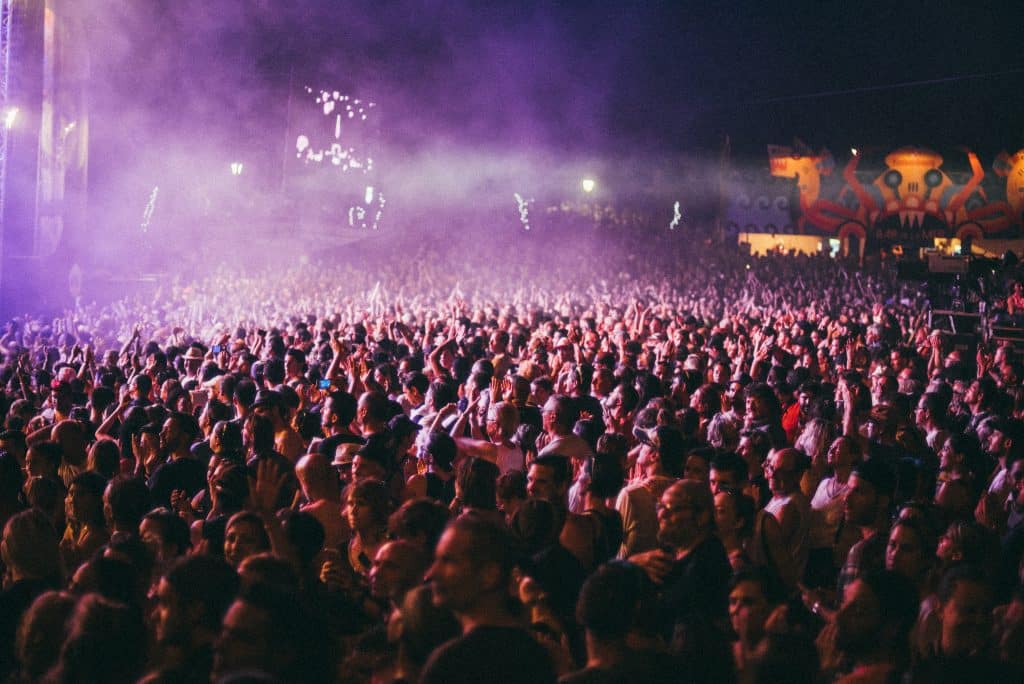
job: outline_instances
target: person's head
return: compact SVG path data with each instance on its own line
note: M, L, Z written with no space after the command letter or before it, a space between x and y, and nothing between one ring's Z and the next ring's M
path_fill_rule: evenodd
M412 589L406 593L399 609L389 622L389 633L393 624L397 626L400 658L404 663L413 667L422 667L435 649L461 633L461 627L453 612L445 608L434 606L431 586L420 586Z
M496 482L496 495L498 510L505 514L506 520L510 520L518 508L527 498L527 476L522 470L511 470L499 476Z
M103 496L103 510L106 522L109 528L120 531L136 533L143 516L151 510L151 500L150 491L144 480L139 478L117 477L106 486Z
M803 453L809 458L813 460L819 459L826 454L836 435L837 431L834 422L820 418L812 418L804 427L794 444L795 448Z
M55 580L61 577L61 561L58 548L59 538L51 522L43 512L35 509L30 509L16 514L7 521L0 544L0 556L12 579L46 579Z
M357 401L350 393L339 390L328 395L324 402L321 414L321 423L325 433L330 434L338 430L347 429L354 420L357 413Z
M599 499L609 499L616 496L624 484L625 474L621 461L615 454L599 453L591 460L591 477L586 491Z
M709 488L704 484L689 480L681 480L665 490L657 506L657 514L659 526L657 536L658 542L675 549L686 549L714 530L714 502Z
M377 598L389 600L393 604L400 604L406 592L421 583L430 561L430 555L422 548L410 542L398 540L388 542L381 546L374 558L369 573L370 593Z
M86 594L79 599L68 625L68 635L62 646L57 664L51 674L55 681L76 681L133 682L141 675L146 655L146 630L140 614L122 603L110 600L97 594Z
M491 404L488 409L485 427L488 438L491 442L499 443L510 440L519 424L519 411L513 403L507 401Z
M674 477L682 475L686 458L685 440L682 434L677 428L668 426L659 426L646 431L634 430L642 437L640 453L637 462L644 469L647 474L657 473Z
M1007 480L1011 488L1011 492L1014 502L1017 506L1024 506L1024 455L1021 454L1011 453L1006 462L1007 474Z
M584 582L576 604L576 620L593 637L602 641L623 641L636 623L642 608L652 593L652 586L643 571L632 563L616 561L602 565Z
M730 622L734 632L741 638L751 643L757 643L764 634L765 625L771 612L781 600L779 589L768 571L762 567L755 566L738 571L733 577L729 585L728 606Z
M951 523L939 540L936 555L942 564L947 568L959 562L987 568L992 565L999 554L999 540L995 533L976 521L959 520Z
M66 592L50 591L42 594L35 599L22 618L16 637L16 651L23 681L42 681L45 674L57 661L61 647L67 635L68 623L78 600Z
M756 513L755 501L749 496L736 489L728 488L720 488L714 495L714 513L715 527L721 535L737 535L742 539L747 539L752 535Z
M878 460L868 460L855 465L848 481L849 486L846 494L844 511L847 522L853 525L865 527L873 525L889 511L895 487L895 476L887 466Z
M235 569L222 559L208 555L195 555L178 559L158 582L155 592L155 605L152 616L156 641L164 645L175 645L189 648L195 645L192 641L206 634L208 639L217 633L224 615L234 598L239 586L239 577Z
M745 391L746 415L757 421L773 420L780 415L780 408L778 398L770 386L764 383L755 383L748 386Z
M72 481L65 500L65 512L69 521L100 528L105 527L103 493L107 483L105 479L97 473L86 471L76 476Z
M571 477L569 461L566 457L551 454L539 457L531 463L527 473L527 491L529 496L546 500L557 505L561 504L567 495Z
M929 428L933 426L938 427L945 425L948 407L948 399L937 392L927 392L920 399L916 408L915 418L918 425L924 428Z
M244 441L241 427L236 423L228 421L219 421L213 426L210 437L210 449L216 457L236 457L241 458L244 452Z
M270 541L263 523L259 516L252 512L244 511L235 514L229 519L225 528L224 539L224 558L233 568L237 568L248 556L269 550L270 546Z
M222 511L226 513L239 512L245 504L249 493L249 474L246 466L228 461L224 461L217 465L211 477L210 484L211 497Z
M915 586L909 579L895 572L884 570L867 573L846 586L842 604L836 616L836 646L847 656L856 662L861 659L882 654L887 650L899 656L908 648L908 636L917 618L919 607L919 598Z
M322 453L313 452L305 455L297 462L295 472L304 496L311 502L327 498L337 499L338 489L338 478L327 455Z
M772 451L764 465L764 472L772 493L777 496L786 496L798 490L804 457L798 450L790 448L785 448Z
M459 466L456 478L456 490L459 498L465 508L484 510L495 510L497 506L496 482L501 473L498 466L492 462L479 457L470 457L462 461Z
M636 410L639 402L639 393L631 384L621 383L614 388L605 398L602 402L603 413L606 423L616 425L628 421Z
M270 552L263 552L248 557L241 564L237 570L240 582L240 591L245 591L252 587L267 585L283 591L300 591L300 577L294 564L285 559Z
M885 568L902 575L916 583L921 581L931 566L935 554L934 542L924 523L914 519L900 519L892 527L889 534L885 559Z
M986 452L992 456L1004 462L1011 452L1024 452L1024 424L1015 419L998 419L991 422L990 427L989 437L985 446Z
M446 473L452 473L457 451L456 442L448 433L434 431L428 434L423 447L425 459L435 471Z
M165 420L160 431L160 447L170 452L174 452L187 449L198 435L198 424L192 416L177 412L172 412Z
M321 622L304 604L294 592L268 585L253 585L242 590L229 607L222 622L220 635L215 644L212 680L219 681L230 675L256 671L276 681L301 681L315 684L332 681L328 656L330 652Z
M185 520L168 509L162 508L147 513L142 519L139 525L139 537L147 546L153 555L154 561L157 568L167 567L171 562L185 554L191 546L191 542L188 525Z
M99 439L92 444L89 450L87 460L87 469L97 472L109 480L114 478L118 471L120 463L120 451L116 442L111 439Z
M846 436L840 436L835 439L830 446L827 453L827 459L828 465L832 467L834 471L848 472L861 458L861 451L859 443L853 438Z
M709 482L713 493L717 494L723 487L738 489L745 485L748 480L748 470L747 463L735 453L729 452L724 452L717 455L711 460L709 478Z
M32 444L27 450L25 464L26 474L30 477L43 477L56 478L61 461L61 447L55 442L47 440Z
M25 497L29 506L45 513L54 525L54 529L63 530L65 521L64 508L65 489L61 481L52 478L32 477L25 484Z
M994 591L984 571L976 566L963 564L952 568L941 578L938 589L939 608L936 613L941 624L940 648L944 656L951 657L961 657L981 654L990 642L992 611L994 604Z
M406 397L413 406L419 406L424 402L427 391L429 387L429 381L426 375L419 371L411 371L404 375L401 382L404 393Z
M439 542L435 559L428 571L427 578L431 583L434 605L448 608L458 614L464 614L480 608L487 603L499 608L508 600L511 573L516 560L515 543L510 533L503 525L480 517L464 516L453 521L444 532Z
M448 521L448 510L441 502L425 497L405 501L388 519L388 531L392 538L408 542L421 548L428 556L432 556L437 543Z
M684 478L705 484L709 484L709 475L711 462L715 455L714 449L708 447L700 447L687 451L683 471Z
M579 413L575 400L567 395L552 395L545 403L542 408L543 427L550 434L562 435L571 433L573 426L578 418Z
M358 480L348 488L345 510L349 525L352 530L362 534L369 534L385 530L391 510L390 498L387 486L379 480L364 479Z
M986 411L992 408L995 402L997 396L998 388L994 380L988 376L984 376L973 381L968 387L964 396L964 402L974 410L981 411Z
M358 421L364 432L376 432L384 429L391 416L390 409L390 402L385 394L371 391L363 393L358 400L356 415Z
M738 450L740 438L738 426L732 419L725 414L720 412L712 417L707 426L707 439L709 444L716 449L727 452L732 452Z
M737 453L747 462L752 476L759 471L766 460L771 449L771 445L769 437L765 431L754 429L747 429L740 432L740 438Z
M717 385L711 384L705 384L697 389L693 394L691 398L690 407L696 410L702 420L707 420L721 411L722 403L722 399L721 392Z
M311 570L314 560L324 547L326 535L323 525L316 516L309 512L289 510L283 517L283 533L293 557L301 571L305 573Z

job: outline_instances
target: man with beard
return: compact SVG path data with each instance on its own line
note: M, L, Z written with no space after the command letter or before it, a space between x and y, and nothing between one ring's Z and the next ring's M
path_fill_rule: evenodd
M641 566L652 580L663 587L659 623L664 634L670 637L676 625L705 629L709 626L724 625L727 617L728 585L732 572L724 547L714 532L714 504L710 489L705 485L691 480L680 480L664 491L658 505L658 541L660 548L633 556L628 559Z
M170 507L170 496L174 490L184 490L190 498L206 486L206 466L198 461L192 454L190 448L198 433L198 425L194 418L186 414L176 412L169 415L163 425L159 435L160 448L165 462L154 471L148 482L152 495L152 503L154 507Z

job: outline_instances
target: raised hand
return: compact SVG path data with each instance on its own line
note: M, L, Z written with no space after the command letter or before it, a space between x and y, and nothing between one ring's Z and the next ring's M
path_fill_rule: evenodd
M255 478L250 478L250 501L252 509L256 512L265 517L273 516L276 512L276 504L283 486L287 478L287 473L282 471L275 463L269 460L262 460L258 463Z

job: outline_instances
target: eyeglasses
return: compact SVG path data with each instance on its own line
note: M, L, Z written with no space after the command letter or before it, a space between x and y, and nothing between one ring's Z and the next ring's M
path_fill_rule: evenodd
M791 468L777 468L773 466L767 461L763 466L763 471L768 478L776 474L784 474L795 471Z
M692 512L701 510L701 508L694 504L666 504L661 502L657 502L656 509L659 514L663 513L666 515L673 515L681 511L685 511Z

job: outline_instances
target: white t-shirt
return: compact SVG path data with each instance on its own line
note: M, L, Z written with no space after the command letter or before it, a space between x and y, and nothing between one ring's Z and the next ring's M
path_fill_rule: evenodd
M834 539L844 515L845 494L849 488L849 483L838 484L833 476L821 481L811 501L810 522L810 548L814 549L829 548L833 545Z

